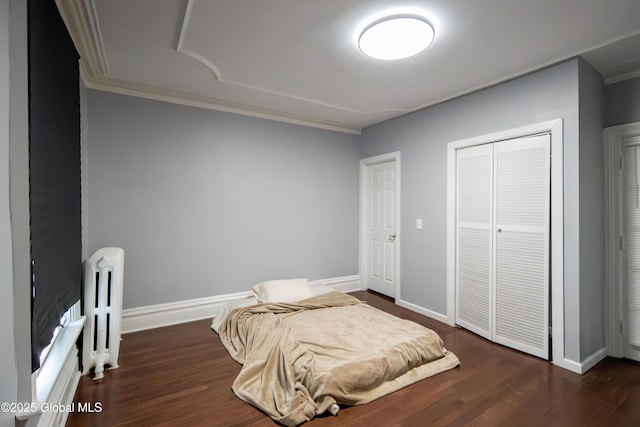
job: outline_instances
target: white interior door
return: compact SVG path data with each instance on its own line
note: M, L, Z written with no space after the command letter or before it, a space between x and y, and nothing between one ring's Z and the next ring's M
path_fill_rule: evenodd
M494 341L545 359L549 359L549 273L550 209L550 135L546 134L495 143L495 206L495 322Z
M457 150L456 205L456 323L461 326L488 339L492 339L493 318L492 297L493 293L492 260L493 186L493 144L486 144Z
M622 194L624 211L623 215L624 233L624 265L622 298L623 302L623 356L640 362L640 166L640 136L623 139L623 155L624 159L623 172L623 189Z
M368 267L367 288L391 297L395 297L396 278L396 205L396 163L392 161L368 166L368 191L367 198L368 202L367 225Z

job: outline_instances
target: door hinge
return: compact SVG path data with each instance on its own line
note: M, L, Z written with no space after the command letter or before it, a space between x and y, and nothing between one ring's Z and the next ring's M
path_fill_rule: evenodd
M621 154L619 157L619 169L622 170L623 170L623 163L624 165L623 157Z
M620 325L619 323L620 329L620 334L622 335L624 331L623 322L624 321L620 321Z
M623 251L624 251L624 236L621 235L619 239L620 250Z

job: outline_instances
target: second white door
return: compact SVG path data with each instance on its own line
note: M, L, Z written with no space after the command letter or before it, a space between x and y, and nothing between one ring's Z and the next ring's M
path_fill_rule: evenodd
M396 163L392 161L368 166L368 189L367 193L368 205L367 223L368 267L367 288L391 297L395 297L396 255L396 190Z
M622 295L623 307L623 356L640 362L640 136L623 138L623 187L622 198L623 202L624 246L624 282Z

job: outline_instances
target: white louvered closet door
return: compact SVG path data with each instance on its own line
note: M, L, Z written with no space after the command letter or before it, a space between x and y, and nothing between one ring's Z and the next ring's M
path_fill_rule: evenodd
M624 356L635 360L640 361L640 166L640 137L633 137L624 139L623 151L624 162L623 169L624 230L625 241L624 250L624 288L623 292L624 308Z
M550 136L546 134L457 149L456 157L456 323L488 339L545 359L549 358L549 267L550 193Z
M495 143L495 324L494 341L545 359L549 358L549 317L548 313L549 293L550 168L550 135L540 135Z
M456 320L457 324L488 339L492 339L492 280L492 240L493 145L488 144L457 150L456 240Z

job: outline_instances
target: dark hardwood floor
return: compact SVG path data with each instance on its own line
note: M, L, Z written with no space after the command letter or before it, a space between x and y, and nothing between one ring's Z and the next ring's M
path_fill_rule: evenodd
M355 296L392 314L418 322L436 331L443 339L447 348L455 353L462 362L458 368L429 378L365 405L342 408L337 417L323 416L304 425L312 426L453 426L462 425L485 426L640 426L640 364L608 357L582 376L554 366L550 363L489 342L459 328L454 328L397 306L387 299L369 292L355 292ZM120 368L105 372L104 380L94 381L88 376L82 377L75 398L76 402L102 404L102 413L71 413L66 426L274 426L274 422L258 410L235 397L231 390L231 385L241 366L231 359L207 320L195 322L123 335L120 353Z

